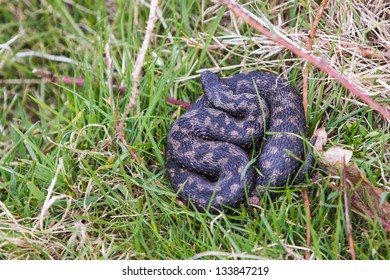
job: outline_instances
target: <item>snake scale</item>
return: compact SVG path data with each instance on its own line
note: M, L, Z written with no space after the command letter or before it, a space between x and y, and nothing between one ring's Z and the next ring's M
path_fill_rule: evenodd
M229 78L221 79L215 74L206 70L201 76L204 93L171 127L166 150L166 170L172 186L183 202L190 202L200 210L210 209L214 211L229 207L234 208L245 199L245 194L254 195L262 193L267 186L285 186L291 182L298 183L303 180L312 163L309 159L303 165L305 154L304 141L306 133L306 125L301 98L295 89L285 80L272 73L266 72L252 72L245 74L237 74ZM251 147L261 147L261 152L255 162L256 170L250 163L249 151Z

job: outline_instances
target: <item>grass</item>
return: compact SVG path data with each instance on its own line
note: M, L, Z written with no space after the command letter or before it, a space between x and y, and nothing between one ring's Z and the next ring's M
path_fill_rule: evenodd
M149 11L144 1L51 1L43 1L4 1L0 7L0 43L12 42L0 48L0 259L185 259L195 257L211 259L233 258L230 253L236 254L236 258L286 259L303 256L308 249L312 259L349 259L348 244L342 192L331 191L329 184L340 184L340 178L325 176L302 185L309 190L312 220L306 221L304 204L298 188L287 189L276 199L265 198L261 207L252 208L244 204L234 211L218 215L193 211L179 203L164 173L164 150L170 126L185 110L166 103L165 97L192 102L203 93L196 70L219 67L221 76L228 76L240 71L263 70L283 73L298 89L302 88L302 67L304 62L226 14L207 1L162 1L162 17L158 21L145 64L140 86L141 93L136 106L126 122L127 141L140 160L136 162L121 143L116 142L107 149L102 148L114 137L116 120L124 110L131 92L123 94L108 90L104 45L109 44L114 70L114 83L130 88L132 69L143 38ZM327 75L311 68L309 72L309 136L318 125L324 125L330 135L327 147L339 146L354 150L352 159L376 187L389 191L390 167L389 124L377 113L357 101L336 82L328 79ZM390 19L374 6L383 5L385 1L375 0L366 6L348 1L329 1L327 13L320 22L314 48L353 81L375 95L377 102L388 104L390 97L388 60L366 58L358 53L358 47L369 47L381 53L389 36ZM297 43L305 42L316 13L309 0L284 2L273 0L245 6L257 14L261 11L272 24ZM355 214L352 218L354 245L358 259L390 259L390 245L387 233L377 221ZM82 88L71 85L47 83L37 78L32 72L35 67L71 77L85 76L86 85ZM27 51L66 57L77 63L69 63L30 55L20 56ZM305 226L309 222L313 245L307 246Z

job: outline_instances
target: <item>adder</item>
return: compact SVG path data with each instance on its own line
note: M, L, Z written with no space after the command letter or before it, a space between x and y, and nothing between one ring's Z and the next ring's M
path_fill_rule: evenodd
M268 186L285 186L291 183L298 183L302 181L311 167L313 161L311 155L305 159L306 151L305 147L306 125L303 108L300 96L297 92L287 81L275 74L267 72L253 72L246 74L239 74L221 80L216 74L206 70L201 76L204 93L171 127L166 150L166 170L172 186L182 200L201 210L209 209L216 211L225 208L233 208L243 201L246 195L261 195ZM261 152L253 165L249 153L253 147Z

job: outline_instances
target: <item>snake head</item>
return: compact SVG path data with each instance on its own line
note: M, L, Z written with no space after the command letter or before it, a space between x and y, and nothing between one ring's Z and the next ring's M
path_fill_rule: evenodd
M219 83L219 77L214 73L209 70L205 70L205 71L201 73L202 84L205 85L209 84L210 83Z
M219 77L214 73L208 70L207 70L201 73L201 80L203 88L203 90L206 96L208 97L209 93L217 92L220 91L221 87L221 85Z
M222 93L227 91L231 91L230 87L227 85L221 82L221 81L217 74L214 73L208 70L207 70L201 73L201 79L204 91L206 95L210 95L207 93L212 93L216 92L222 94Z
M211 103L215 107L229 112L235 108L229 108L228 104L226 104L226 100L227 96L230 96L234 94L230 87L226 84L222 82L220 78L214 73L208 70L201 73L201 79L203 87L204 93L207 98Z

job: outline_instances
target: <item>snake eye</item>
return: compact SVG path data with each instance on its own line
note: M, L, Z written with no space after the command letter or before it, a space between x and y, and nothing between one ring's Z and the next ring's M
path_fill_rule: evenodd
M219 179L220 176L218 174L206 173L208 174L203 174L203 176L204 178L212 183L216 183Z
M204 140L208 140L212 141L216 139L210 134L208 133L200 133L198 136Z
M246 115L244 114L240 114L232 116L237 120L241 121L245 119Z

